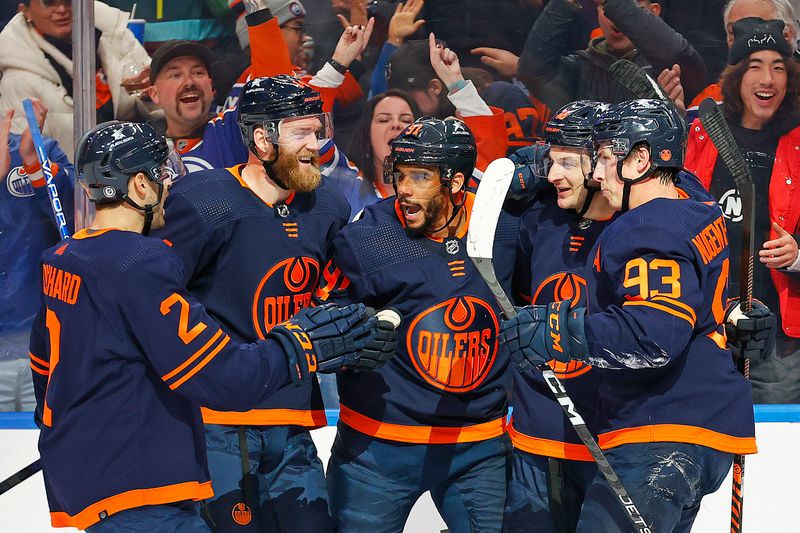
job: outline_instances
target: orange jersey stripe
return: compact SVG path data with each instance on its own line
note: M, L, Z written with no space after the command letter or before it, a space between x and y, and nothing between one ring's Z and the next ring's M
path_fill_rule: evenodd
M505 417L487 422L469 426L455 427L418 426L394 424L371 419L341 404L340 409L340 420L352 428L362 433L378 438L395 441L422 444L452 444L466 442L476 442L490 439L502 435L505 431Z
M701 445L725 452L739 454L752 454L757 453L755 437L737 437L694 426L675 424L659 424L653 425L621 429L605 433L598 436L598 442L601 448L606 449L630 443L659 442L678 442Z
M653 301L657 301L661 302L668 303L683 310L687 312L694 322L697 320L696 315L693 309L687 304L676 299L664 296L658 295L652 298Z
M266 426L291 425L315 428L327 426L327 420L324 410L264 409L255 409L243 412L229 411L218 411L203 407L201 411L204 423L209 424L234 425L244 425L253 426L262 425Z
M695 323L692 317L680 312L659 304L653 302L641 300L632 300L624 303L623 306L635 305L640 306L646 306L657 309L682 319L685 320L694 328Z
M592 462L594 461L587 447L581 444L566 443L558 441L529 436L516 430L513 426L513 419L508 428L509 435L515 448L532 454L550 457L573 460Z
M45 368L49 368L50 367L50 363L40 358L29 352L30 359L34 362L41 366Z
M163 381L167 381L174 377L186 368L195 360L204 354L206 351L223 333L220 328L202 347L175 369L161 378Z
M218 344L214 350L210 353L190 371L186 373L183 377L168 387L172 390L176 389L198 372L212 360L227 344L231 339L226 334L222 341Z
M83 530L100 521L99 514L105 511L109 516L127 509L151 505L156 505L188 500L198 501L212 497L214 493L210 481L204 482L193 481L166 486L132 490L103 499L91 505L73 516L63 512L50 512L52 527L73 527Z
M41 375L45 376L49 376L49 371L44 369L39 368L35 363L31 362L30 363L30 368L35 372L40 374Z

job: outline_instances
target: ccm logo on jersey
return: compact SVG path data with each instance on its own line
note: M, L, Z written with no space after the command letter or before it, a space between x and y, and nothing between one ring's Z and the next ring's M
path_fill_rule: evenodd
M476 297L466 296L452 298L429 308L418 315L410 325L406 339L408 352L415 369L426 382L439 389L454 392L465 392L475 389L485 380L495 361L498 347L497 335L500 325L490 304Z
M260 339L264 339L269 330L276 325L288 320L302 308L309 306L320 275L319 263L311 257L289 257L272 266L262 278L254 294L252 306L252 319L256 334Z

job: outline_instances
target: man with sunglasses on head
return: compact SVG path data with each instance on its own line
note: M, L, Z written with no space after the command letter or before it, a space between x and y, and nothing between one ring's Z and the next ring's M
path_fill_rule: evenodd
M34 418L40 429L39 447L52 525L98 532L151 531L208 531L195 502L212 496L199 402L222 409L248 409L297 382L312 380L313 367L351 356L374 337L375 319L364 320L364 306L306 309L273 329L269 336L252 344L231 340L232 328L215 320L184 287L184 266L165 242L148 235L166 224L164 205L172 185L183 173L178 157L149 125L124 122L108 122L91 129L80 141L76 154L78 181L97 210L92 225L43 252L41 305L31 333L30 354L37 404Z

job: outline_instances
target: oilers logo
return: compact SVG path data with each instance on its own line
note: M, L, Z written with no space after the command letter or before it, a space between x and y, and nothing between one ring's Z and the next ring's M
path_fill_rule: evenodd
M10 170L5 180L9 193L13 196L20 198L34 196L34 189L30 181L29 176L24 172L23 167L19 166Z
M302 308L309 306L320 275L319 263L315 259L307 257L292 257L283 260L271 267L262 278L255 292L252 304L252 317L254 329L259 339L264 339L269 330L276 325L290 318Z
M572 299L572 308L586 306L586 280L575 273L567 272L559 272L547 277L534 292L532 303L536 305L547 304L551 302ZM591 371L591 366L578 361L571 361L567 363L558 362L553 360L548 363L551 368L559 379L568 379L577 377Z
M742 201L738 189L734 188L725 192L720 198L718 202L724 217L732 222L741 222L743 218L742 211Z
M407 335L407 350L415 369L426 382L439 389L452 392L465 392L475 389L485 380L495 362L498 349L497 337L499 330L498 320L491 306L480 298L466 296L452 298L429 308L418 315L410 325Z

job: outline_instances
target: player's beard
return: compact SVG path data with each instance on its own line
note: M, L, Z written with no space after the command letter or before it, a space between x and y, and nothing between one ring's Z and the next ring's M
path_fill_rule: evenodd
M274 173L289 189L298 192L309 192L314 190L318 187L321 180L321 174L319 170L319 158L318 153L306 150L296 154L288 153L282 150L273 166ZM302 157L309 157L311 160L310 164L301 169L298 159Z
M446 196L440 195L433 198L423 207L418 202L412 202L422 207L423 213L423 222L421 226L417 228L411 228L407 224L405 228L407 235L415 237L428 233L434 223L445 211Z

